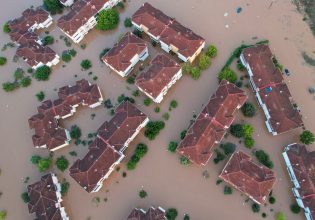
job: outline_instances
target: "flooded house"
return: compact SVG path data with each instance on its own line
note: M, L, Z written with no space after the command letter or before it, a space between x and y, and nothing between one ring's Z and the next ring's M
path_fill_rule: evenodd
M146 211L142 209L138 208L133 209L126 219L127 220L166 220L166 213L164 209L160 207L156 208L152 206Z

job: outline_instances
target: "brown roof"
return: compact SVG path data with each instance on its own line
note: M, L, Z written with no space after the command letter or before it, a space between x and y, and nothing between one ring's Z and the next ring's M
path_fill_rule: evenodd
M253 77L252 78L258 90L260 96L263 102L266 106L269 112L270 116L270 122L273 130L278 134L283 133L288 131L302 126L303 124L302 118L297 109L293 106L293 102L292 97L288 88L284 81L282 74L278 68L277 69L272 60L273 55L268 45L260 45L247 48L243 50L243 55L245 60L249 65L253 73Z
M150 207L146 213L144 210L136 208L132 210L132 211L129 215L126 220L164 220L166 219L165 212L162 208L158 208Z
M102 59L103 61L113 67L115 70L120 71L125 71L131 64L131 60L135 55L140 54L147 48L147 43L132 33L131 32L127 32L121 40L117 43L114 46Z
M57 25L60 28L65 32L71 36L76 33L79 28L85 24L89 19L97 14L108 1L109 0L77 0L72 6L70 12L67 14L59 18Z
M21 17L13 20L8 23L11 32L20 31L26 31L35 24L39 24L42 23L48 19L49 15L50 14L41 8L36 8L38 9L27 9L23 12Z
M186 157L191 161L199 165L205 165L212 156L211 150L215 144L221 141L221 140L232 123L235 117L236 110L244 104L247 98L245 92L229 82L224 80L220 84L216 92L211 97L208 103L197 118L193 125L189 128L185 137L179 145L177 149L178 153Z
M168 45L172 45L178 48L178 52L185 57L189 57L195 54L195 53L205 41L202 37L196 34L191 30L185 27L175 20L166 15L161 11L155 8L148 3L144 3L132 17L132 21L139 26L143 25L147 28L149 33L156 37L160 37L160 40Z
M153 98L156 98L162 91L172 80L172 79L181 69L180 65L171 59L164 55L158 55L151 61L149 69L146 71L141 73L136 79L136 85L146 92L150 94Z
M33 42L35 42L39 40L39 36L36 33L27 31L19 30L12 32L9 33L12 41L13 41L19 44L20 45L27 45Z
M48 174L44 176L43 175L40 181L28 186L28 193L30 200L28 204L29 213L35 213L36 219L41 220L61 220L63 219L59 208L56 207L56 204L60 203L56 194L57 192L57 187L53 181L52 176L53 174Z
M78 159L71 167L69 171L70 171L70 176L76 180L86 191L91 192L95 187L102 177L104 177L109 171L111 167L117 160L123 156L122 154L118 152L106 143L100 138L96 138L89 148L89 152L86 155L82 160Z
M276 180L275 173L271 170L263 165L259 165L253 162L251 157L243 152L240 151L233 153L233 154L226 165L219 177L240 191L244 193L256 202L256 203L261 204L265 203L271 191Z
M80 159L75 162L70 169L70 176L74 178L87 192L93 191L97 184L110 170L116 162L124 157L121 151L124 144L135 132L136 130L143 122L147 117L144 113L139 110L133 105L127 101L118 106L115 111L115 115L109 122L105 122L98 130L98 136L90 146L88 154L81 160Z
M98 130L98 136L104 141L115 148L118 152L123 148L123 144L133 135L136 130L143 122L147 117L145 114L132 104L127 101L120 105L116 108L114 117L110 121L106 121Z
M286 153L291 164L293 172L300 187L297 189L300 195L305 207L309 207L313 220L315 217L315 178L314 180L315 172L315 151L309 152L305 146L300 144L291 144L286 149Z
M31 66L35 66L41 63L44 65L54 60L57 54L49 47L40 45L33 41L31 41L26 44L22 45L17 49L16 54L17 56L22 58Z
M96 84L90 85L88 81L84 79L76 82L76 86L66 86L61 88L58 94L60 98L53 101L49 100L44 101L37 109L39 113L34 115L29 119L29 125L31 129L35 129L35 135L32 136L34 146L39 146L46 145L49 150L52 150L61 145L66 143L68 139L66 131L64 128L59 127L59 119L65 116L73 114L74 105L82 104L91 105L98 102L102 97L97 85Z

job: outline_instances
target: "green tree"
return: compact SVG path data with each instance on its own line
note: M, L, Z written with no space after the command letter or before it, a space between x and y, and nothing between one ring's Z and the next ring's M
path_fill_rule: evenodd
M167 219L168 220L175 220L178 215L178 211L174 208L171 208L166 211L166 215L165 215Z
M139 190L139 197L143 199L143 198L147 197L147 192L145 190L141 190L140 192Z
M315 140L315 136L314 135L311 131L307 130L305 130L300 136L300 141L305 144L308 145L312 144Z
M9 33L11 31L8 23L5 23L3 26L3 32L5 33Z
M168 112L167 112L162 115L162 116L165 121L169 120L170 116Z
M71 61L72 57L69 53L68 51L64 51L62 54L62 57L61 57L63 61L68 63L69 62Z
M230 133L234 136L238 138L240 138L244 136L243 130L243 126L240 124L232 124L230 127Z
M6 210L2 210L1 212L0 210L0 220L2 220L6 219L7 215L7 211Z
M85 70L87 70L91 68L92 66L92 64L90 60L86 59L84 60L82 60L80 66L81 64L81 67Z
M182 65L182 69L183 73L188 74L190 74L192 69L192 65L188 62L187 63L183 63Z
M200 75L201 75L201 71L199 67L192 67L191 72L190 73L193 79L195 80L199 79Z
M178 102L176 100L172 100L170 103L170 106L168 107L172 108L176 108L178 106Z
M220 72L218 77L219 79L219 81L226 80L232 83L235 83L236 82L238 77L237 76L237 75L233 70L228 67L225 68Z
M216 154L216 156L213 160L215 164L217 164L221 161L225 159L225 155L222 153L217 149L214 150Z
M119 16L118 12L114 9L110 8L112 9L103 10L100 12L98 16L96 28L99 30L110 30L114 29L118 26L119 20Z
M13 91L14 90L18 87L16 83L8 82L4 83L2 85L4 91L9 92Z
M150 98L146 98L145 100L144 98L144 105L146 106L150 106L151 104L151 99Z
M224 195L228 195L232 194L233 191L231 187L227 186L224 186Z
M69 164L69 162L65 156L60 156L62 157L57 158L56 163L57 168L63 172L68 168Z
M296 204L292 204L290 207L291 211L295 214L299 214L301 210L300 206L299 206L295 203Z
M181 156L180 159L180 164L185 165L189 165L190 163L189 159L187 157L183 156Z
M200 69L200 70L204 70L208 69L211 64L211 60L210 57L203 53L201 53L198 60L198 65Z
M22 78L20 82L22 87L27 87L31 84L31 80L32 81L30 77L25 77L23 78Z
M45 93L42 91L38 92L35 96L37 97L38 101L40 101L40 102L44 100L45 98Z
M43 0L44 5L45 9L51 13L52 15L59 14L63 12L63 5L58 1L60 0Z
M22 79L24 76L24 70L20 68L17 68L14 73L14 77L16 81Z
M61 191L60 192L62 196L65 196L67 193L70 187L70 183L68 182L64 179L64 180L61 184Z
M148 148L146 144L142 143L139 143L136 148L135 153L135 155L139 157L140 158L141 158L148 152Z
M49 156L48 158L40 159L37 165L40 172L44 172L49 169L52 163L52 160Z
M276 201L275 197L271 196L269 198L269 203L271 204L275 204L276 202Z
M71 138L75 139L79 139L81 136L81 130L77 125L73 125L70 130L70 134Z
M177 142L171 141L168 146L168 151L173 152L173 154L176 150L178 145Z
M260 211L260 207L257 203L253 203L252 206L252 210L254 213L258 213Z
M27 192L25 192L21 194L21 197L24 203L28 203L30 200L29 196Z
M252 125L248 124L243 124L242 127L243 136L246 138L247 137L252 137L252 135L254 131L254 127Z
M185 138L187 131L188 130L183 130L180 134L180 139L183 140Z
M225 155L228 155L234 152L236 148L236 145L232 143L228 142L227 143L221 144L220 143L220 148L223 149Z
M165 123L162 121L150 121L147 125L145 129L144 135L150 140L154 140L157 135L159 134L160 130L161 130L165 127Z
M136 163L134 161L130 160L127 162L127 169L130 170L134 170L136 166Z
M49 75L51 74L51 70L50 67L49 67L45 65L43 66L42 66L36 69L34 77L39 81L45 81L49 79Z
M267 167L271 169L273 168L273 163L270 159L269 155L265 152L263 150L259 150L255 152L255 155L258 161L263 164Z
M187 214L185 214L183 220L190 220L190 216Z
M157 113L161 112L160 111L160 107L156 106L158 107L155 107L154 111Z
M255 145L255 140L251 137L245 137L244 143L246 148L252 149L251 148Z
M255 107L252 103L248 102L247 102L242 106L241 110L244 116L248 117L252 117L255 116L256 112L256 108Z
M131 18L126 18L124 21L124 25L126 28L131 27L132 27L132 23Z
M276 220L286 220L286 217L284 213L282 212L278 212L276 215Z
M38 155L33 155L30 160L32 164L38 164L41 159L42 158Z
M7 58L5 57L0 57L0 66L2 66L6 64L7 62Z
M135 77L134 76L130 76L126 78L128 79L126 80L128 84L134 84L135 82Z
M211 58L215 58L216 57L218 52L217 48L213 45L209 45L206 51L206 55L210 57Z
M50 35L46 36L42 39L42 42L44 46L47 45L52 45L54 42L54 37L52 36L48 36Z

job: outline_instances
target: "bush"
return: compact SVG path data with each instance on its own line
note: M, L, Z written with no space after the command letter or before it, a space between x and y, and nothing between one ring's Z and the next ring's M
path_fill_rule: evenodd
M213 45L209 45L206 51L206 55L210 57L211 58L215 58L216 57L218 52L217 48Z
M52 161L52 159L50 158L43 158L45 159L40 159L37 165L40 172L44 172L50 168Z
M228 195L232 194L233 191L231 187L227 186L224 186L224 195Z
M115 9L111 8L112 9L103 10L99 13L96 28L99 30L110 30L114 29L118 26L119 20L119 15L117 11Z
M135 82L135 77L133 76L129 76L126 81L127 81L128 84L134 84Z
M255 155L259 162L266 166L267 167L271 169L273 168L273 163L270 159L269 155L265 152L263 150L259 150L255 152Z
M30 77L24 77L20 82L21 86L23 87L27 87L31 84L31 80L32 81Z
M163 119L167 121L167 119L168 121L170 117L169 113L165 112L167 113L165 113L162 115Z
M74 49L71 49L67 52L73 57L75 57L77 53L78 52Z
M252 137L252 135L254 131L254 127L252 125L248 124L243 124L242 127L243 135L245 138L248 137Z
M142 36L143 34L143 32L138 29L134 29L133 34L140 38L144 37Z
M168 151L173 152L173 154L176 150L178 145L177 142L171 141L168 146Z
M49 75L51 74L51 70L50 67L49 67L45 65L43 66L42 66L36 69L34 77L39 81L45 81L49 79Z
M260 207L257 203L253 203L252 206L252 210L254 213L258 213L260 211Z
M251 149L254 145L255 144L255 140L251 137L245 137L244 143L246 148Z
M190 216L187 214L185 214L183 220L190 220Z
M92 64L90 60L86 59L84 60L82 60L80 66L81 64L81 67L85 70L87 70L91 68L92 66Z
M5 57L0 57L0 66L2 66L6 64L7 62L7 58Z
M69 189L70 185L70 183L65 181L65 179L61 184L61 191L60 192L62 196L65 196L67 193Z
M67 62L67 63L71 61L72 57L68 51L64 51L62 54L62 55L61 59L65 62Z
M139 197L142 198L148 197L147 196L147 192L145 190L141 190L139 193Z
M199 79L199 78L201 74L201 70L197 67L192 67L191 72L190 73L193 79L195 80Z
M237 65L237 69L240 71L245 71L246 69L246 67L242 64L240 60L238 60Z
M127 27L125 28L132 27L132 23L131 18L126 18L124 22L124 26Z
M46 45L50 45L54 43L54 37L52 36L45 36L42 40L43 45L45 46Z
M6 82L7 83L3 83L2 86L4 91L9 92L13 91L14 90L18 87L16 83Z
M220 143L220 148L223 149L225 155L228 155L234 152L236 148L236 145L232 143L228 142L227 143L221 144Z
M7 211L6 210L2 210L1 212L0 210L0 220L2 220L6 219L7 213Z
M225 68L220 72L218 77L219 79L219 81L226 80L232 83L235 83L236 82L238 78L236 73L228 67Z
M25 192L21 194L21 197L24 203L28 203L30 200L29 196L27 192Z
M161 130L165 127L165 123L162 121L150 121L147 125L145 129L144 135L150 140L154 140L157 135L159 134L160 130Z
M241 110L244 116L248 117L252 117L255 116L256 112L256 108L255 107L252 103L247 102L242 106Z
M180 134L180 139L183 140L185 138L187 131L188 130L183 130Z
M127 162L127 169L130 170L134 170L136 166L136 163L134 161L130 160Z
M151 104L151 99L150 98L146 98L145 100L144 98L144 105L146 106L150 106Z
M296 204L292 204L290 207L291 211L295 214L299 214L301 210L301 208Z
M157 113L161 112L160 111L160 107L156 106L158 107L155 107L154 111Z
M166 215L165 215L167 219L168 220L175 220L178 214L178 212L175 208L171 208L166 211Z
M208 69L211 64L211 60L209 56L207 56L203 53L201 53L198 60L198 65L200 69L200 70L204 70Z
M43 101L45 98L45 93L42 91L41 91L37 93L36 96L39 102L40 100L40 102Z
M110 99L108 99L104 101L104 106L108 109L114 108L113 107L113 105Z
M147 145L143 144L144 143L139 143L136 148L135 153L135 155L139 157L140 158L141 158L148 152L148 148Z
M38 164L41 159L42 158L38 155L33 155L30 160L32 164Z
M5 23L3 26L3 32L5 33L9 33L11 31L8 23Z
M214 150L216 154L216 156L213 161L214 161L215 164L217 164L221 161L225 159L225 155L218 150L216 149Z
M63 5L58 1L60 0L43 0L44 5L45 9L53 15L57 14L57 13L59 14L63 12Z
M284 213L282 212L278 212L276 215L276 220L286 220L286 217Z
M189 165L190 163L189 159L187 157L183 156L181 156L180 159L180 164L185 165Z
M16 81L17 81L24 77L24 70L20 68L17 68L14 73L14 77Z
M182 64L182 69L183 73L188 74L190 74L193 67L192 66L189 62Z
M178 102L176 100L172 100L170 103L170 108L176 108L178 106Z
M309 145L313 143L315 139L315 138L314 134L310 131L309 130L305 130L300 136L300 141L306 145Z
M239 138L243 137L244 133L243 132L243 126L240 124L232 124L230 127L230 133L234 136L238 138Z
M270 196L269 199L269 203L271 204L275 204L276 203L276 199L272 196Z
M65 158L67 157L62 156L58 158L57 157L56 164L57 168L61 171L63 172L68 168L69 164L69 161Z
M75 125L71 127L70 134L71 138L75 139L79 139L81 136L81 129L76 125Z

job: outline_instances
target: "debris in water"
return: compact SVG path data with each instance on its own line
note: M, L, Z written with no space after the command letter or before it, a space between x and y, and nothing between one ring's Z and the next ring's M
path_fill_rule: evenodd
M315 93L315 89L313 87L309 87L308 92L309 90L310 95L311 94Z
M243 8L239 7L236 9L237 14L241 13L242 9Z
M224 12L224 17L227 17L228 15L227 11L225 14Z
M225 28L229 28L229 25L227 24L226 23Z

